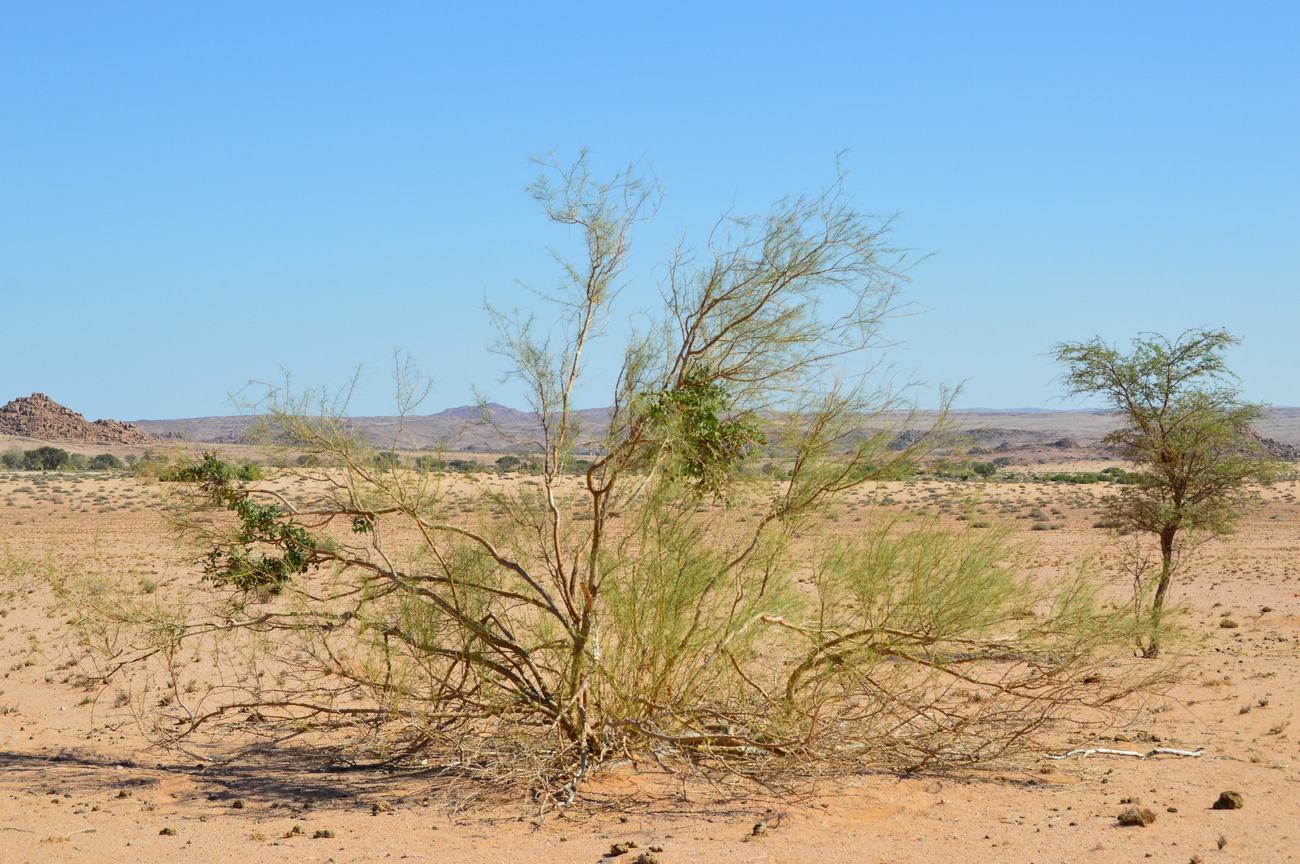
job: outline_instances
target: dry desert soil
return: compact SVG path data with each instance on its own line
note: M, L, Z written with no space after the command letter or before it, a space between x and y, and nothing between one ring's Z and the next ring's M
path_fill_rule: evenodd
M1176 649L1186 664L1180 683L1123 727L1098 730L1089 739L1062 738L1058 752L1031 752L1008 763L960 773L913 776L870 770L781 796L743 783L668 776L655 766L620 766L591 782L577 806L543 814L525 798L449 797L417 773L337 772L304 754L287 751L247 764L205 768L183 753L151 749L111 691L90 692L76 686L77 658L43 572L109 572L138 581L141 590L165 592L198 580L164 524L167 486L110 474L13 472L0 479L0 862L348 862L405 859L440 861L601 862L916 862L1279 862L1293 859L1300 840L1300 553L1300 482L1289 480L1262 491L1265 502L1233 539L1206 545L1175 590L1187 638ZM853 531L892 511L1005 523L1034 546L1033 565L1048 574L1090 560L1122 596L1126 579L1107 533L1093 526L1104 485L923 479L862 489L835 520L835 530ZM1146 751L1157 746L1204 751L1199 757L1054 756L1074 746ZM1130 805L1151 810L1156 820L1145 827L1122 827L1116 817ZM1211 808L1225 789L1242 794L1242 809ZM617 843L636 843L623 857L606 857Z

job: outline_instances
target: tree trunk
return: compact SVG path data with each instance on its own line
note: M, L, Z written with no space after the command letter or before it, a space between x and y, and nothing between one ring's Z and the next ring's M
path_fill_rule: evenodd
M1150 619L1150 635L1148 644L1143 653L1146 658L1158 658L1160 650L1160 630L1164 605L1172 576L1174 540L1177 532L1176 527L1165 527L1160 534L1161 560L1161 570L1152 604Z

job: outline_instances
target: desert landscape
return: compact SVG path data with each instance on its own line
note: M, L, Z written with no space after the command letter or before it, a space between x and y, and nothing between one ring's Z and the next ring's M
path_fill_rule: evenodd
M1295 380L1300 112L1300 4L494 4L107 4L7 3L0 32L0 237L0 853L0 864L93 864L430 861L619 864L1071 864L1284 862L1300 847L1300 397Z
M74 572L129 582L143 595L183 591L199 584L192 551L176 543L168 523L175 485L123 472L65 471L0 473L0 561L3 571L0 701L0 860L17 862L494 860L716 862L1164 861L1289 861L1300 829L1295 717L1300 701L1300 482L1293 473L1266 489L1235 537L1205 545L1176 583L1178 683L1143 697L1125 724L1059 736L1051 745L973 768L902 773L883 767L802 779L776 790L727 773L676 772L654 761L616 760L588 779L570 807L542 806L526 793L441 779L415 766L342 769L309 748L290 744L228 765L197 760L189 753L153 747L134 721L134 709L113 685L83 687L82 654L70 637L69 610L52 594L52 576ZM1038 415L1024 451L1001 451L1025 457L988 480L930 474L862 485L830 516L833 533L852 534L888 518L936 518L953 525L1004 526L1028 546L1033 572L1049 577L1089 562L1121 604L1130 591L1120 544L1097 522L1098 504L1115 487L1046 480L1049 474L1098 472L1117 462L1087 449L1099 432L1066 416ZM486 472L451 477L445 494L466 500L528 480L522 474ZM73 449L133 454L142 444L81 441ZM1281 440L1295 435L1283 411L1268 430ZM289 478L268 467L264 485L288 489ZM1237 810L1215 807L1223 792L1236 793ZM0 448L30 446L38 439L9 436ZM1137 812L1139 825L1120 824L1125 810Z

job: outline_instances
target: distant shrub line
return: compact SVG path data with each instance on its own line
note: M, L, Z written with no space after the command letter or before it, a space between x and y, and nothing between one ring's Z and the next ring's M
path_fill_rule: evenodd
M104 453L91 457L78 453L72 453L50 445L26 450L11 447L0 454L0 465L9 470L38 471L83 470L119 470L125 467L125 463L113 454Z

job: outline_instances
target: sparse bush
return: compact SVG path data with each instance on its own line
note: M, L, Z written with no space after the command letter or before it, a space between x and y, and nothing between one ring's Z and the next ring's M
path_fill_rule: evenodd
M1091 484L1102 482L1105 478L1100 473L1092 472L1057 472L1051 474L1045 475L1042 479L1048 482L1066 483L1073 484Z
M384 450L376 452L372 456L375 467L381 471L392 471L401 466L401 459L400 454L392 450Z
M31 450L25 451L23 455L23 467L28 470L51 471L57 470L71 465L71 458L69 453L63 449L51 446L44 446Z
M191 505L177 526L200 548L210 593L172 601L93 597L66 583L87 645L129 646L98 656L108 669L209 654L234 667L219 687L150 713L161 744L213 732L222 743L349 727L386 752L425 752L475 770L522 771L564 801L601 762L630 753L667 752L707 765L886 760L913 768L979 761L1032 742L1049 725L1105 710L1137 683L1113 669L1096 673L1132 635L1129 616L1101 609L1082 575L1051 586L1030 581L1003 532L886 522L850 538L828 538L821 528L844 493L870 480L905 474L942 436L898 433L917 419L885 400L864 371L850 375L844 359L879 346L878 329L896 304L900 261L884 242L885 230L848 206L838 182L818 196L781 201L764 219L725 219L702 262L677 259L669 266L662 319L630 338L605 428L579 429L571 399L587 353L615 308L633 227L655 207L657 188L627 174L598 184L581 161L569 169L553 165L532 190L550 218L586 239L555 306L559 320L549 331L494 311L499 350L526 387L543 430L536 477L517 484L485 484L471 503L425 474L395 470L352 435L321 394L267 393L260 432L265 443L325 454L308 507L281 493L239 486L230 466L212 454L180 471ZM790 467L779 486L747 466L773 452ZM399 405L422 387L399 369ZM583 476L567 473L575 452L593 455ZM722 505L748 499L763 502L757 514ZM449 460L449 470L478 470L472 460Z
M448 470L460 473L474 473L482 470L481 464L474 460L466 459L452 459L447 461L446 466Z
M523 461L520 457L512 455L504 455L495 460L495 464L498 470L503 473L512 471L517 469Z
M91 470L119 470L125 467L121 459L111 454L105 453L97 455L90 459L87 467Z
M171 460L166 452L154 450L147 450L131 464L129 456L127 461L131 465L132 475L140 479L151 480L166 479L171 469Z

